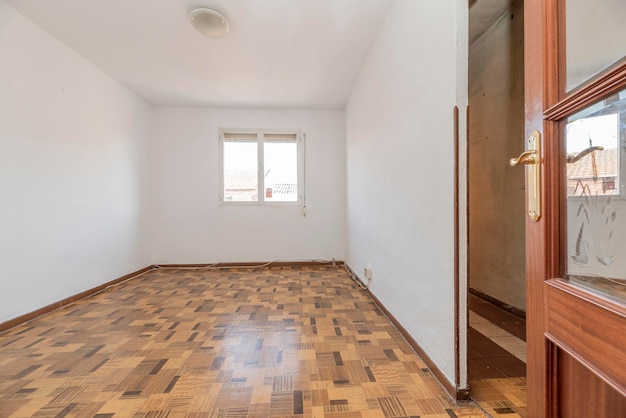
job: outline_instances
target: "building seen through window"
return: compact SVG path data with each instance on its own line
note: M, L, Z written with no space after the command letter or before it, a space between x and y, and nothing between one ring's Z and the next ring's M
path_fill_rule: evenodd
M226 131L221 133L222 151L222 193L221 197L223 202L298 202L301 198L301 177L303 154L300 144L298 133L247 132L232 132Z

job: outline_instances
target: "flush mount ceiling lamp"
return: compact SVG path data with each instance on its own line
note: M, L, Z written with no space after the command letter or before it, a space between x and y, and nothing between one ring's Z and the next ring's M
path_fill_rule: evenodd
M221 38L227 35L230 29L228 21L223 15L216 11L208 8L196 8L190 12L190 19L193 25L199 32L208 37L215 38Z

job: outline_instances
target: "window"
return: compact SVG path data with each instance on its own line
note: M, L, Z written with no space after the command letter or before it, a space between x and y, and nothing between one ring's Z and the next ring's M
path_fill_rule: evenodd
M566 128L567 180L568 197L578 197L583 196L592 197L601 196L620 195L622 187L620 160L621 137L620 132L620 113L616 112L612 113L599 112L595 114L588 115L581 113L569 118Z
M299 132L255 131L222 129L220 133L221 155L221 191L220 200L224 203L302 202L303 199L303 170L304 156L303 143Z

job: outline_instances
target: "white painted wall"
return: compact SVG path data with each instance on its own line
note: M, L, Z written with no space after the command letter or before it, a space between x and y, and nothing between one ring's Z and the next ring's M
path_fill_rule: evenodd
M416 340L451 382L455 382L454 359L454 150L453 109L456 104L461 110L461 144L465 143L465 110L467 102L467 2L458 0L434 1L398 0L392 7L352 93L347 109L347 262L360 276L366 266L373 270L372 291ZM461 337L462 350L461 365L465 363L465 333ZM464 331L466 318L462 316L460 327ZM461 276L461 289L465 288L465 277ZM461 386L465 385L465 372L463 368ZM461 161L462 173L466 162Z
M149 120L149 106L101 71L2 2L0 4L0 164L0 323L131 272L150 264L147 193L146 124Z
M157 263L170 263L249 262L279 260L344 259L345 237L345 128L343 111L221 109L199 108L157 108L153 115L155 205L158 209L155 220L155 247ZM219 160L218 129L220 128L237 128L299 129L306 134L306 191L307 213L305 218L301 205L243 206L219 205Z

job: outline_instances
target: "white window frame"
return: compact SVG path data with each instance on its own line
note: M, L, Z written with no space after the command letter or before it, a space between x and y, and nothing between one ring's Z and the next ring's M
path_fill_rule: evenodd
M305 173L305 135L299 130L271 129L229 128L219 128L219 197L220 205L227 206L260 206L269 205L273 206L280 205L303 205L305 201L304 177ZM246 134L244 135L256 134L257 149L258 189L258 201L225 201L224 198L224 150L225 134ZM298 192L296 201L265 201L264 156L265 135L296 135L297 157L297 186Z

